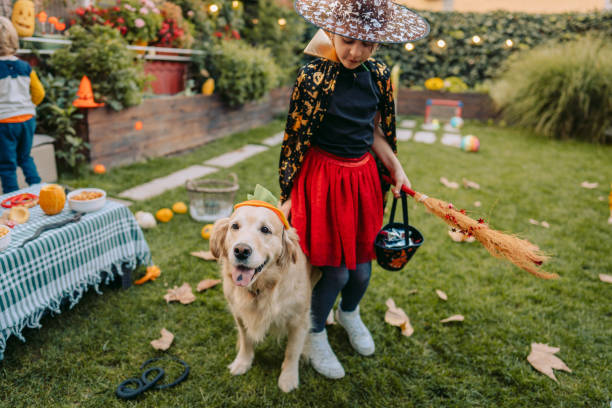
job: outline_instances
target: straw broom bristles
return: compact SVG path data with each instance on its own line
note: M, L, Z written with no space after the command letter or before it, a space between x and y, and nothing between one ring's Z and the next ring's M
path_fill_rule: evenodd
M414 192L414 199L424 204L428 211L442 219L450 226L461 231L468 236L474 236L494 256L500 258L506 258L520 268L542 279L553 279L558 278L558 274L543 272L539 267L548 257L542 254L537 246L523 239L491 229L482 219L475 220L466 215L464 210L458 211L450 204L438 199L429 197L419 192Z

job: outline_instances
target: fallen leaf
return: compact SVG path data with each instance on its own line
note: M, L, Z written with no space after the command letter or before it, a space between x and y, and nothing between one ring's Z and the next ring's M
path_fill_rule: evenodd
M413 327L411 326L409 318L401 308L398 308L392 298L389 298L386 302L388 309L385 315L385 322L393 326L401 327L401 332L404 336L408 337L412 335L414 331Z
M474 204L475 207L481 207L481 205L482 205L480 201L475 201Z
M330 312L326 320L326 325L334 325L335 323L333 309L333 307L331 311L330 309Z
M599 277L601 281L608 283L612 283L612 275L603 274L599 274Z
M539 224L543 227L546 228L550 228L549 222L548 224L546 221L543 221Z
M445 178L446 177L442 177L441 176L440 181L444 186L449 188L456 189L460 186L459 185L457 182L452 182Z
M188 283L184 283L181 287L174 286L174 289L167 289L168 293L163 297L168 303L172 301L179 301L183 304L188 304L194 301L196 298L192 291L191 287Z
M417 289L413 289L409 291L405 294L410 295L415 294L419 291Z
M462 180L464 188L480 189L480 185L477 183L473 181L468 180L464 178Z
M598 187L598 183L596 182L592 182L584 181L581 183L581 187L589 189L593 189Z
M154 340L150 341L151 346L157 350L167 350L171 345L173 341L174 337L174 335L170 332L164 328L162 328L161 333L161 338Z
M449 317L440 321L441 323L445 323L457 321L464 321L464 316L460 315L453 315Z
M547 344L533 343L531 345L531 351L527 359L530 364L538 371L546 375L555 381L558 382L553 372L553 369L562 370L569 372L572 372L563 361L553 354L558 352L560 348L548 346Z
M190 253L191 255L205 260L208 261L216 260L216 259L212 254L210 251L199 251L195 252L192 252Z
M539 221L538 221L534 219L529 219L529 222L534 225L539 225Z
M200 292L213 287L217 285L222 281L218 279L206 279L201 281L200 281L197 286L197 291Z
M135 286L136 285L140 285L150 280L153 281L158 277L161 275L161 271L159 267L155 265L152 266L148 266L146 269L146 274L141 279L134 281Z
M446 301L448 298L445 292L441 291L443 290L436 289L436 294L437 292L438 297L442 298L441 299Z

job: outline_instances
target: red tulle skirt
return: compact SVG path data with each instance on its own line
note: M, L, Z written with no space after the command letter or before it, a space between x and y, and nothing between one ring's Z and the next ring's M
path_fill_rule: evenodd
M382 195L379 177L374 158L369 152L359 158L342 158L313 146L307 153L291 192L291 224L295 227L300 238L300 245L314 266L338 266L345 264L350 270L355 269L356 264L368 262L375 259L374 240L382 225L383 211Z

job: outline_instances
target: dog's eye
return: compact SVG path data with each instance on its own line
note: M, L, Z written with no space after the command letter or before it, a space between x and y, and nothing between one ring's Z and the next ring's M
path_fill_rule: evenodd
M260 230L262 233L267 234L271 233L271 230L266 226L262 226Z
M239 229L239 225L237 223L233 223L231 226L232 229L237 230Z

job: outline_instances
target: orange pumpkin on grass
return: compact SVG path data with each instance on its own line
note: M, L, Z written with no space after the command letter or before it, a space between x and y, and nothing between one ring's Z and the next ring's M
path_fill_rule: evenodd
M49 184L42 187L39 194L39 204L44 213L48 215L54 215L60 213L63 209L65 205L66 197L63 187L59 185L55 184Z

